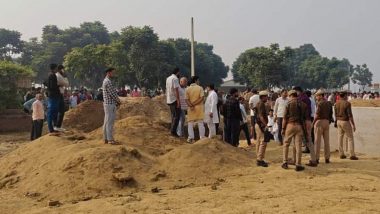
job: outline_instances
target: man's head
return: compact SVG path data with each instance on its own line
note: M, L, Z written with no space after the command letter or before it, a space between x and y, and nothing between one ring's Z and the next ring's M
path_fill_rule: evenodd
M111 68L107 68L105 71L106 76L110 78L113 77L113 73L115 70L115 68L109 67Z
M229 92L230 96L236 98L238 98L239 97L239 93L237 89L235 88L231 88Z
M180 80L180 85L183 89L184 88L187 86L187 78L186 77L182 77Z
M209 84L207 87L207 91L210 91L215 89L215 88L214 84Z
M288 95L287 90L286 89L282 89L281 92L281 94L282 98L286 98Z
M304 93L310 98L312 94L310 90L308 90Z
M245 99L244 98L240 96L238 99L238 100L242 105L244 103Z
M267 92L269 91L260 91L259 93L259 97L261 101L265 103L266 101L267 103L269 93Z
M180 69L177 67L173 69L172 74L176 75L179 79L180 73Z
M297 91L293 90L290 90L288 93L289 98L292 99L296 99L298 96Z
M50 66L50 71L54 73L58 72L57 71L57 69L58 65L54 63L50 64L49 68Z
M347 91L340 91L339 94L340 98L345 99L347 96Z
M257 89L253 89L250 91L254 94L258 94L258 90Z
M59 66L58 64L57 70L58 68L58 72L62 74L64 71L64 66L60 64Z
M302 93L303 93L303 89L299 86L297 86L292 89L295 90L298 96L299 95Z
M194 83L198 85L199 85L199 77L197 76L192 76L191 79L191 83L194 84Z
M41 101L43 99L43 95L41 93L37 93L36 95L36 99Z
M273 109L270 109L269 112L269 116L271 116L272 117L274 112Z
M315 94L315 97L317 101L319 101L323 99L325 94L325 91L323 89L319 89Z

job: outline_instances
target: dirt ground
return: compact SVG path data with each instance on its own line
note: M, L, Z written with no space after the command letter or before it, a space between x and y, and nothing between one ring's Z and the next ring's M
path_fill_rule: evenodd
M12 133L0 134L0 214L49 213L211 213L380 213L380 164L379 145L376 141L370 146L363 143L376 138L376 118L380 111L363 108L354 109L354 115L358 115L357 124L364 127L367 120L372 124L370 129L358 129L357 138L358 161L340 160L336 151L336 144L332 143L332 156L330 164L325 164L323 158L317 168L308 167L302 172L295 172L292 165L288 171L281 168L282 156L282 148L274 142L270 142L265 159L271 164L268 168L260 168L255 165L255 149L246 145L245 141L241 141L240 147L236 148L224 143L219 139L203 139L189 146L185 140L171 137L168 130L168 108L159 100L136 99L125 101L118 111L118 119L115 125L115 138L121 144L115 146L104 144L102 139L101 118L95 115L102 112L96 107L89 113L94 117L91 123L79 117L88 118L85 111L80 108L69 113L66 122L71 121L66 126L69 130L59 136L45 136L32 142L29 141L29 133ZM303 155L303 164L309 160L309 156ZM375 150L369 156L364 151ZM368 117L364 117L369 111L373 111Z

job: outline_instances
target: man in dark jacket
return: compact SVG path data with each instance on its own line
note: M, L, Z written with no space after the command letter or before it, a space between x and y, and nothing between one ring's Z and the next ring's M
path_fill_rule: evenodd
M53 125L53 121L56 121L59 108L60 92L59 87L57 83L57 78L56 74L57 70L57 64L51 64L50 66L50 70L47 83L48 103L47 117L48 129L50 133L54 133L56 132L54 129Z
M243 121L239 104L238 100L239 94L237 89L233 87L230 91L230 96L227 100L223 107L224 124L225 128L224 139L225 141L233 146L237 147L239 143L240 126L240 122Z

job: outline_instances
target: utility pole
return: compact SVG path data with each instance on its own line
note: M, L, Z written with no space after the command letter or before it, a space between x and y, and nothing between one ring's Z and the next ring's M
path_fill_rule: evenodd
M193 16L191 19L191 76L195 76L195 64L194 43L194 25Z

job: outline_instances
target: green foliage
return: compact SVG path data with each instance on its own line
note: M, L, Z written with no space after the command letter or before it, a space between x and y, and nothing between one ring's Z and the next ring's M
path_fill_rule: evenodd
M364 90L366 86L370 85L372 83L372 79L373 75L371 71L369 69L366 64L362 64L364 65L356 65L356 66L353 73L352 80L354 83L359 85L363 88L361 89Z
M31 78L34 72L30 68L16 64L6 61L0 61L0 110L8 108L15 108L19 106L22 100L18 93L17 82L23 78Z
M269 47L260 47L248 50L241 54L238 59L234 62L232 71L234 75L234 79L239 82L247 84L258 88L289 87L297 85L307 89L326 88L339 88L348 83L353 70L350 62L346 59L339 60L335 57L331 59L321 56L312 44L306 44L294 49L287 47L280 51L278 44L274 44Z
M16 31L7 30L7 29L0 28L0 60L4 60L5 59L9 60L11 59L13 54L17 54L21 52L22 48L21 33L20 33Z

